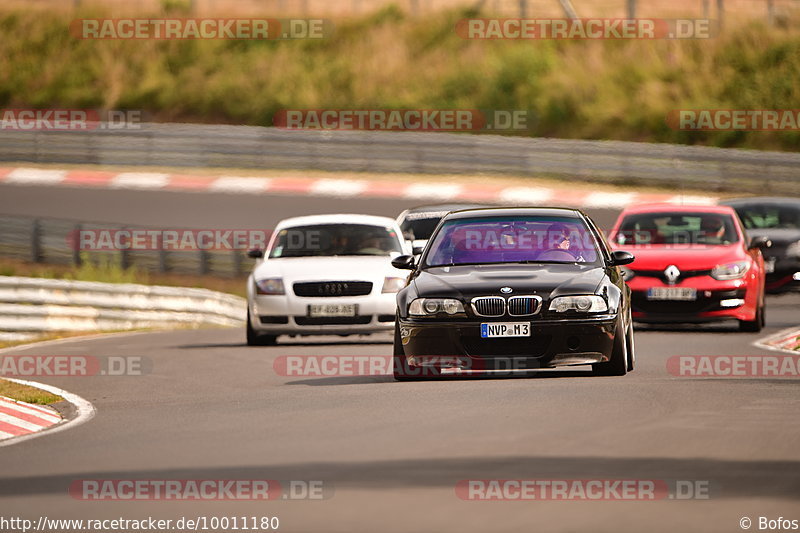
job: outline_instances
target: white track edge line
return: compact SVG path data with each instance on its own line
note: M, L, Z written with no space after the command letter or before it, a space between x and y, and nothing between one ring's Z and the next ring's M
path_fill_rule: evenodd
M0 349L0 355L20 350L26 350L42 346L49 346L90 340L101 339L114 336L129 336L167 331L176 331L174 330L148 330L144 331L126 331L118 332L96 333L58 339L52 339L21 344ZM4 378L1 374L0 379Z
M766 344L771 340L781 337L789 336L794 333L800 336L800 329L796 326L794 327L786 328L776 333L759 339L752 343L752 345L758 348L795 355L800 355L800 352L793 350L787 350Z

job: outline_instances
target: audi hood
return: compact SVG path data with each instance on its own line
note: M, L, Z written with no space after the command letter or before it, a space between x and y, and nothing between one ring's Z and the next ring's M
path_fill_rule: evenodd
M253 276L257 280L273 278L281 278L288 289L294 282L317 281L371 281L380 287L386 277L406 278L409 272L394 268L391 264L391 256L327 256L323 257L277 258L265 260L254 269Z

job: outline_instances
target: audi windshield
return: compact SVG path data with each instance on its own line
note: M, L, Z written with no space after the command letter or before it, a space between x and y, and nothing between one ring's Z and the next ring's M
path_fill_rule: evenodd
M395 231L391 228L362 224L323 224L291 227L280 230L276 236L269 253L269 259L320 256L356 256L360 255L377 256L385 256L402 253L402 246Z

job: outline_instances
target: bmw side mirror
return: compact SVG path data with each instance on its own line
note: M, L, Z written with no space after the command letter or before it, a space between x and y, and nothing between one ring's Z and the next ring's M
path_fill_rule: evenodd
M772 245L772 241L768 237L764 236L757 236L752 238L749 244L749 249L761 249L770 248Z
M264 256L264 252L262 250L258 249L252 249L247 252L247 256L250 258L256 259L261 258Z
M414 259L413 255L402 255L395 258L391 261L392 266L398 269L402 269L413 270L415 266Z
M610 262L611 266L621 266L626 265L632 263L635 259L634 255L626 251L614 251L611 255L611 260Z

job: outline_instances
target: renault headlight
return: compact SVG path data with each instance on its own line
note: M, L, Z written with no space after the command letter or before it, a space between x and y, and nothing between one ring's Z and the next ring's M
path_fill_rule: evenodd
M255 280L256 290L257 294L266 295L281 295L285 294L284 286L281 278L268 278L270 279Z
M444 314L451 316L461 314L466 314L462 302L456 299L442 298L419 298L412 301L408 311L410 316L425 316L429 317Z
M711 270L711 277L718 280L731 280L743 278L750 268L749 262L745 261L738 261L740 262L735 262L717 265Z
M593 295L581 295L579 296L567 296L557 297L552 300L549 307L549 311L554 311L560 313L571 311L575 311L583 313L593 313L608 312L608 307L606 302L601 296Z

